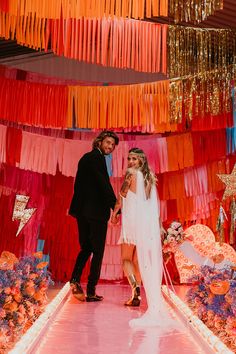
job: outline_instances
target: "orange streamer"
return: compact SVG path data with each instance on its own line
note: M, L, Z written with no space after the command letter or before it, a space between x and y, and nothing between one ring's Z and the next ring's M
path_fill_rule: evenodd
M62 12L63 19L74 18L78 19L82 17L96 17L109 16L113 17L114 16L128 18L143 19L145 14L145 18L150 18L153 16L168 16L168 0L116 0L102 0L98 1L92 0L81 1L75 0L29 0L20 0L22 1L9 0L8 6L1 6L1 10L8 11L9 15L20 16L27 16L30 14L34 15L38 18L45 19L60 19Z
M100 18L96 19L84 18L77 20L74 18L62 19L62 18L51 20L39 17L33 12L26 15L20 15L5 14L0 12L1 17L0 28L0 35L6 39L10 38L15 39L21 44L37 49L48 49L49 40L51 40L51 49L55 54L88 62L121 68L128 68L143 72L161 72L166 74L167 70L167 25L163 25L126 19L110 18Z
M102 87L91 87L69 86L69 105L73 104L72 96L73 97L75 106L75 111L76 127L81 128L109 128L132 129L145 132L151 132L158 131L165 128L169 123L169 106L168 102L169 98L169 80L159 82L146 84ZM68 112L72 112L71 105ZM96 122L93 120L96 116Z

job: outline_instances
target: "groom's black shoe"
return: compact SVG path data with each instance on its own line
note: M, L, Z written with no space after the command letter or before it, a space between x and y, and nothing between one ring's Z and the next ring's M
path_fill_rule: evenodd
M91 295L87 294L86 298L86 302L94 302L101 301L103 300L103 296L101 296L94 294L96 295Z

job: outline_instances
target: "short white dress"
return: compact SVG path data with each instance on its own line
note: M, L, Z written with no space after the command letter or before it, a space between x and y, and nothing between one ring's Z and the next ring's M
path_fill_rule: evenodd
M136 211L137 197L136 193L135 193L130 190L128 190L126 197L121 196L122 200L121 224L121 232L120 237L118 241L118 245L123 243L136 245Z

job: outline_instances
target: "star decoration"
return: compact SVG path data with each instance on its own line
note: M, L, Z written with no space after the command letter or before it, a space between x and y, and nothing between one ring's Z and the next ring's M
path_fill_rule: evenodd
M223 200L230 196L235 196L236 194L236 164L235 164L233 169L231 173L232 174L217 174L217 175L226 186L226 188L224 192L222 200Z
M15 220L20 220L20 224L17 231L16 236L18 236L20 232L23 228L25 225L30 219L34 213L36 209L37 208L34 208L26 209L26 206L30 197L29 196L21 195L16 195L16 196L13 213L12 218L13 222Z

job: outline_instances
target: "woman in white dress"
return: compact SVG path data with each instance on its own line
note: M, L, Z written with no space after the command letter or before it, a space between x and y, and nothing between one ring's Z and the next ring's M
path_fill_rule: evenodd
M140 148L133 148L129 151L128 160L128 169L112 217L112 222L117 223L119 216L119 210L121 209L122 224L120 242L122 245L122 257L124 270L132 288L132 298L127 302L133 306L140 303L140 284L142 279L147 301L147 311L140 317L130 321L130 327L149 326L160 326L163 328L174 328L175 324L170 317L161 294L161 288L163 269L161 239L160 234L159 203L156 188L156 180L155 176L149 167L145 153ZM136 252L140 271L140 275L137 271L137 266L134 261Z
M117 223L119 215L118 213L121 208L122 212L122 218L121 235L118 242L121 246L122 261L124 272L132 288L132 297L124 304L127 306L139 306L141 298L140 293L141 278L138 264L136 247L137 239L137 196L138 198L137 189L137 174L140 174L143 180L146 195L146 199L149 199L152 185L155 185L156 179L153 173L150 171L146 157L143 151L137 148L133 148L129 151L128 160L128 168L120 192L112 217L112 222Z

